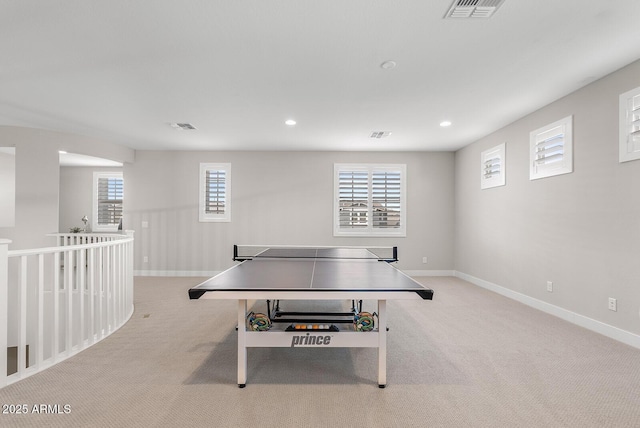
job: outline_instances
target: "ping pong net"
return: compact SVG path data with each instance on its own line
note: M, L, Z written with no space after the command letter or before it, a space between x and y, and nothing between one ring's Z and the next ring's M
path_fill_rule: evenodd
M234 245L234 261L242 261L258 259L336 259L359 260L373 260L384 261L389 263L398 261L397 254L397 247L317 247L295 246L276 246L254 245Z

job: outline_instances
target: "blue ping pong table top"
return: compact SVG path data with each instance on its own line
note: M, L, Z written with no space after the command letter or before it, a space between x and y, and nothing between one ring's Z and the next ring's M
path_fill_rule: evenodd
M425 287L388 263L380 259L368 250L349 248L270 248L260 252L225 271L190 289L189 293L190 299L197 299L207 292L224 291L248 292L249 296L251 291L311 291L386 292L414 292L424 299L432 299L433 291Z

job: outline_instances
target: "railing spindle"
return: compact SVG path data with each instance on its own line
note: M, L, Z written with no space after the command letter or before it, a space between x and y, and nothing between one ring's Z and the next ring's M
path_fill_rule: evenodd
M127 235L91 234L54 234L58 246L31 250L8 251L10 240L0 239L0 326L7 326L0 329L0 388L40 371L71 356L111 334L123 325L133 313L133 232L128 230ZM16 372L9 375L2 368L8 365L7 353L1 351L17 344L17 363ZM15 258L17 263L9 263L9 258Z

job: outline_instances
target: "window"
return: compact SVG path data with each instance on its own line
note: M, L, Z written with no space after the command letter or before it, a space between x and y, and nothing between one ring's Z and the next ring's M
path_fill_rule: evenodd
M199 222L231 222L230 202L231 182L231 164L227 163L200 163L200 170L199 212Z
M483 151L481 155L481 189L486 189L500 186L504 186L506 182L505 177L505 148L506 144L504 143L487 150Z
M572 145L572 115L563 119L541 128L530 133L530 180L542 178L573 172Z
M334 236L406 236L406 189L406 165L334 164L335 197L334 208Z
M123 176L121 172L94 172L94 194L93 225L92 230L100 232L115 231L119 228L122 216L123 208L123 186L124 188Z
M620 117L619 144L619 162L623 162L640 159L640 87L639 87L620 95L619 113Z

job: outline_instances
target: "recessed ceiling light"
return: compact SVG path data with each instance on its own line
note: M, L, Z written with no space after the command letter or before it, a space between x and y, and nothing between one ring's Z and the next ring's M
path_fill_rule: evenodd
M383 61L385 62L381 63L380 67L387 70L395 68L397 64L395 63L397 62L389 60L387 61Z
M440 124L441 127L447 127L452 125L452 122L447 120L443 121Z
M297 122L296 121L292 119L289 119L285 121L285 124L288 126L292 126L296 125Z

